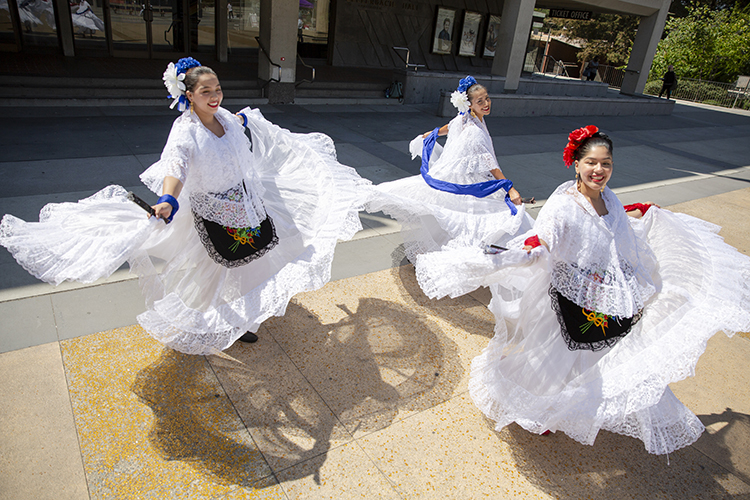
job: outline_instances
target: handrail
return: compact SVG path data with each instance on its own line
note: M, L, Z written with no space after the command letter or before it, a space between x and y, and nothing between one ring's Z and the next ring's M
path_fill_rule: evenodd
M426 65L422 64L409 63L410 53L410 49L406 47L391 47L396 52L399 57L405 64L407 69L414 68L415 72L421 67L422 68L426 67ZM405 60L398 51L401 50L406 50L406 57Z
M555 68L556 68L555 76L558 76L559 72L559 68L561 68L564 73L566 77L570 78L570 76L568 72L564 62L562 61L556 60L554 57L547 54L545 54L542 56L553 60ZM544 65L544 69L546 70L546 65Z
M300 63L305 67L311 70L312 73L311 80L304 79L299 81L295 83L295 87L298 86L303 83L308 83L312 84L315 80L316 75L316 71L315 68L305 63L301 56L297 52L297 59L298 57Z
M261 51L266 57L268 61L271 65L281 69L281 66L273 61L261 42L260 37L255 35L255 39ZM271 78L263 84L263 88L270 82L280 82L280 79L276 78Z

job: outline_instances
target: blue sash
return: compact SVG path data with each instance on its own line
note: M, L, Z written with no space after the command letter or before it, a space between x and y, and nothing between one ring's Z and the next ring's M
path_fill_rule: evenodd
M426 183L431 187L438 190L455 194L470 195L480 198L484 198L500 189L506 190L505 201L510 209L512 215L516 215L517 209L515 205L510 199L508 192L513 185L511 181L507 179L498 179L471 184L457 184L435 179L429 175L429 162L438 134L439 128L435 128L424 140L422 153L421 174Z

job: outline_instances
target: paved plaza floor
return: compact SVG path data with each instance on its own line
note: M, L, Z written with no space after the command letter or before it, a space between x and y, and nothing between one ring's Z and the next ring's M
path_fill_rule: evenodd
M144 306L136 282L124 269L95 285L64 284L56 288L29 277L4 249L0 254L0 487L1 499L206 498L348 499L353 498L568 498L573 499L750 498L750 336L713 337L693 376L670 387L708 428L695 444L667 456L648 455L638 440L602 431L593 446L583 446L560 433L538 437L512 424L498 433L473 404L466 389L471 361L489 341L493 328L486 289L455 299L429 300L419 290L412 266L404 259L398 224L380 214L361 214L364 228L352 241L338 244L331 282L319 291L300 294L290 303L286 315L263 323L256 345L236 344L219 356L186 356L163 348L134 323ZM501 167L523 195L543 201L556 186L574 175L561 162L568 131L594 122L615 141L615 170L610 185L624 202L649 201L720 224L726 241L750 255L750 114L678 103L671 117L487 118ZM76 201L114 182L154 199L138 182L138 174L158 158L175 113L155 108L62 108L41 110L5 108L0 128L0 211L34 221L45 202ZM268 119L295 132L322 131L335 139L339 160L375 183L417 174L419 166L405 150L412 137L444 123L430 106L328 105L260 106Z

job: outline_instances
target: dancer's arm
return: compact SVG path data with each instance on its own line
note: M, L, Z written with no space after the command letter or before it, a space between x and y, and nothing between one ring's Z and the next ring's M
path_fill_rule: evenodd
M184 184L178 179L171 176L165 176L163 183L162 193L172 196L177 199ZM164 202L153 206L156 216L166 220L172 214L172 205L166 202Z
M515 205L522 205L522 200L520 194L513 186L508 192L511 200ZM499 169L494 169L489 172L497 179L506 179L501 170Z
M449 126L449 124L447 124L443 126L438 130L438 136L444 136L448 134ZM425 138L430 134L433 132L431 131L427 131L429 132L424 133L422 137Z

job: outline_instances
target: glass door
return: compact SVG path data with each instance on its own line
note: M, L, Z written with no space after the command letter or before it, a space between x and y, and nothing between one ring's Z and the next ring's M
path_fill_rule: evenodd
M153 57L157 54L163 54L167 57L186 53L186 0L108 0L111 31L112 52L115 56L138 57Z

